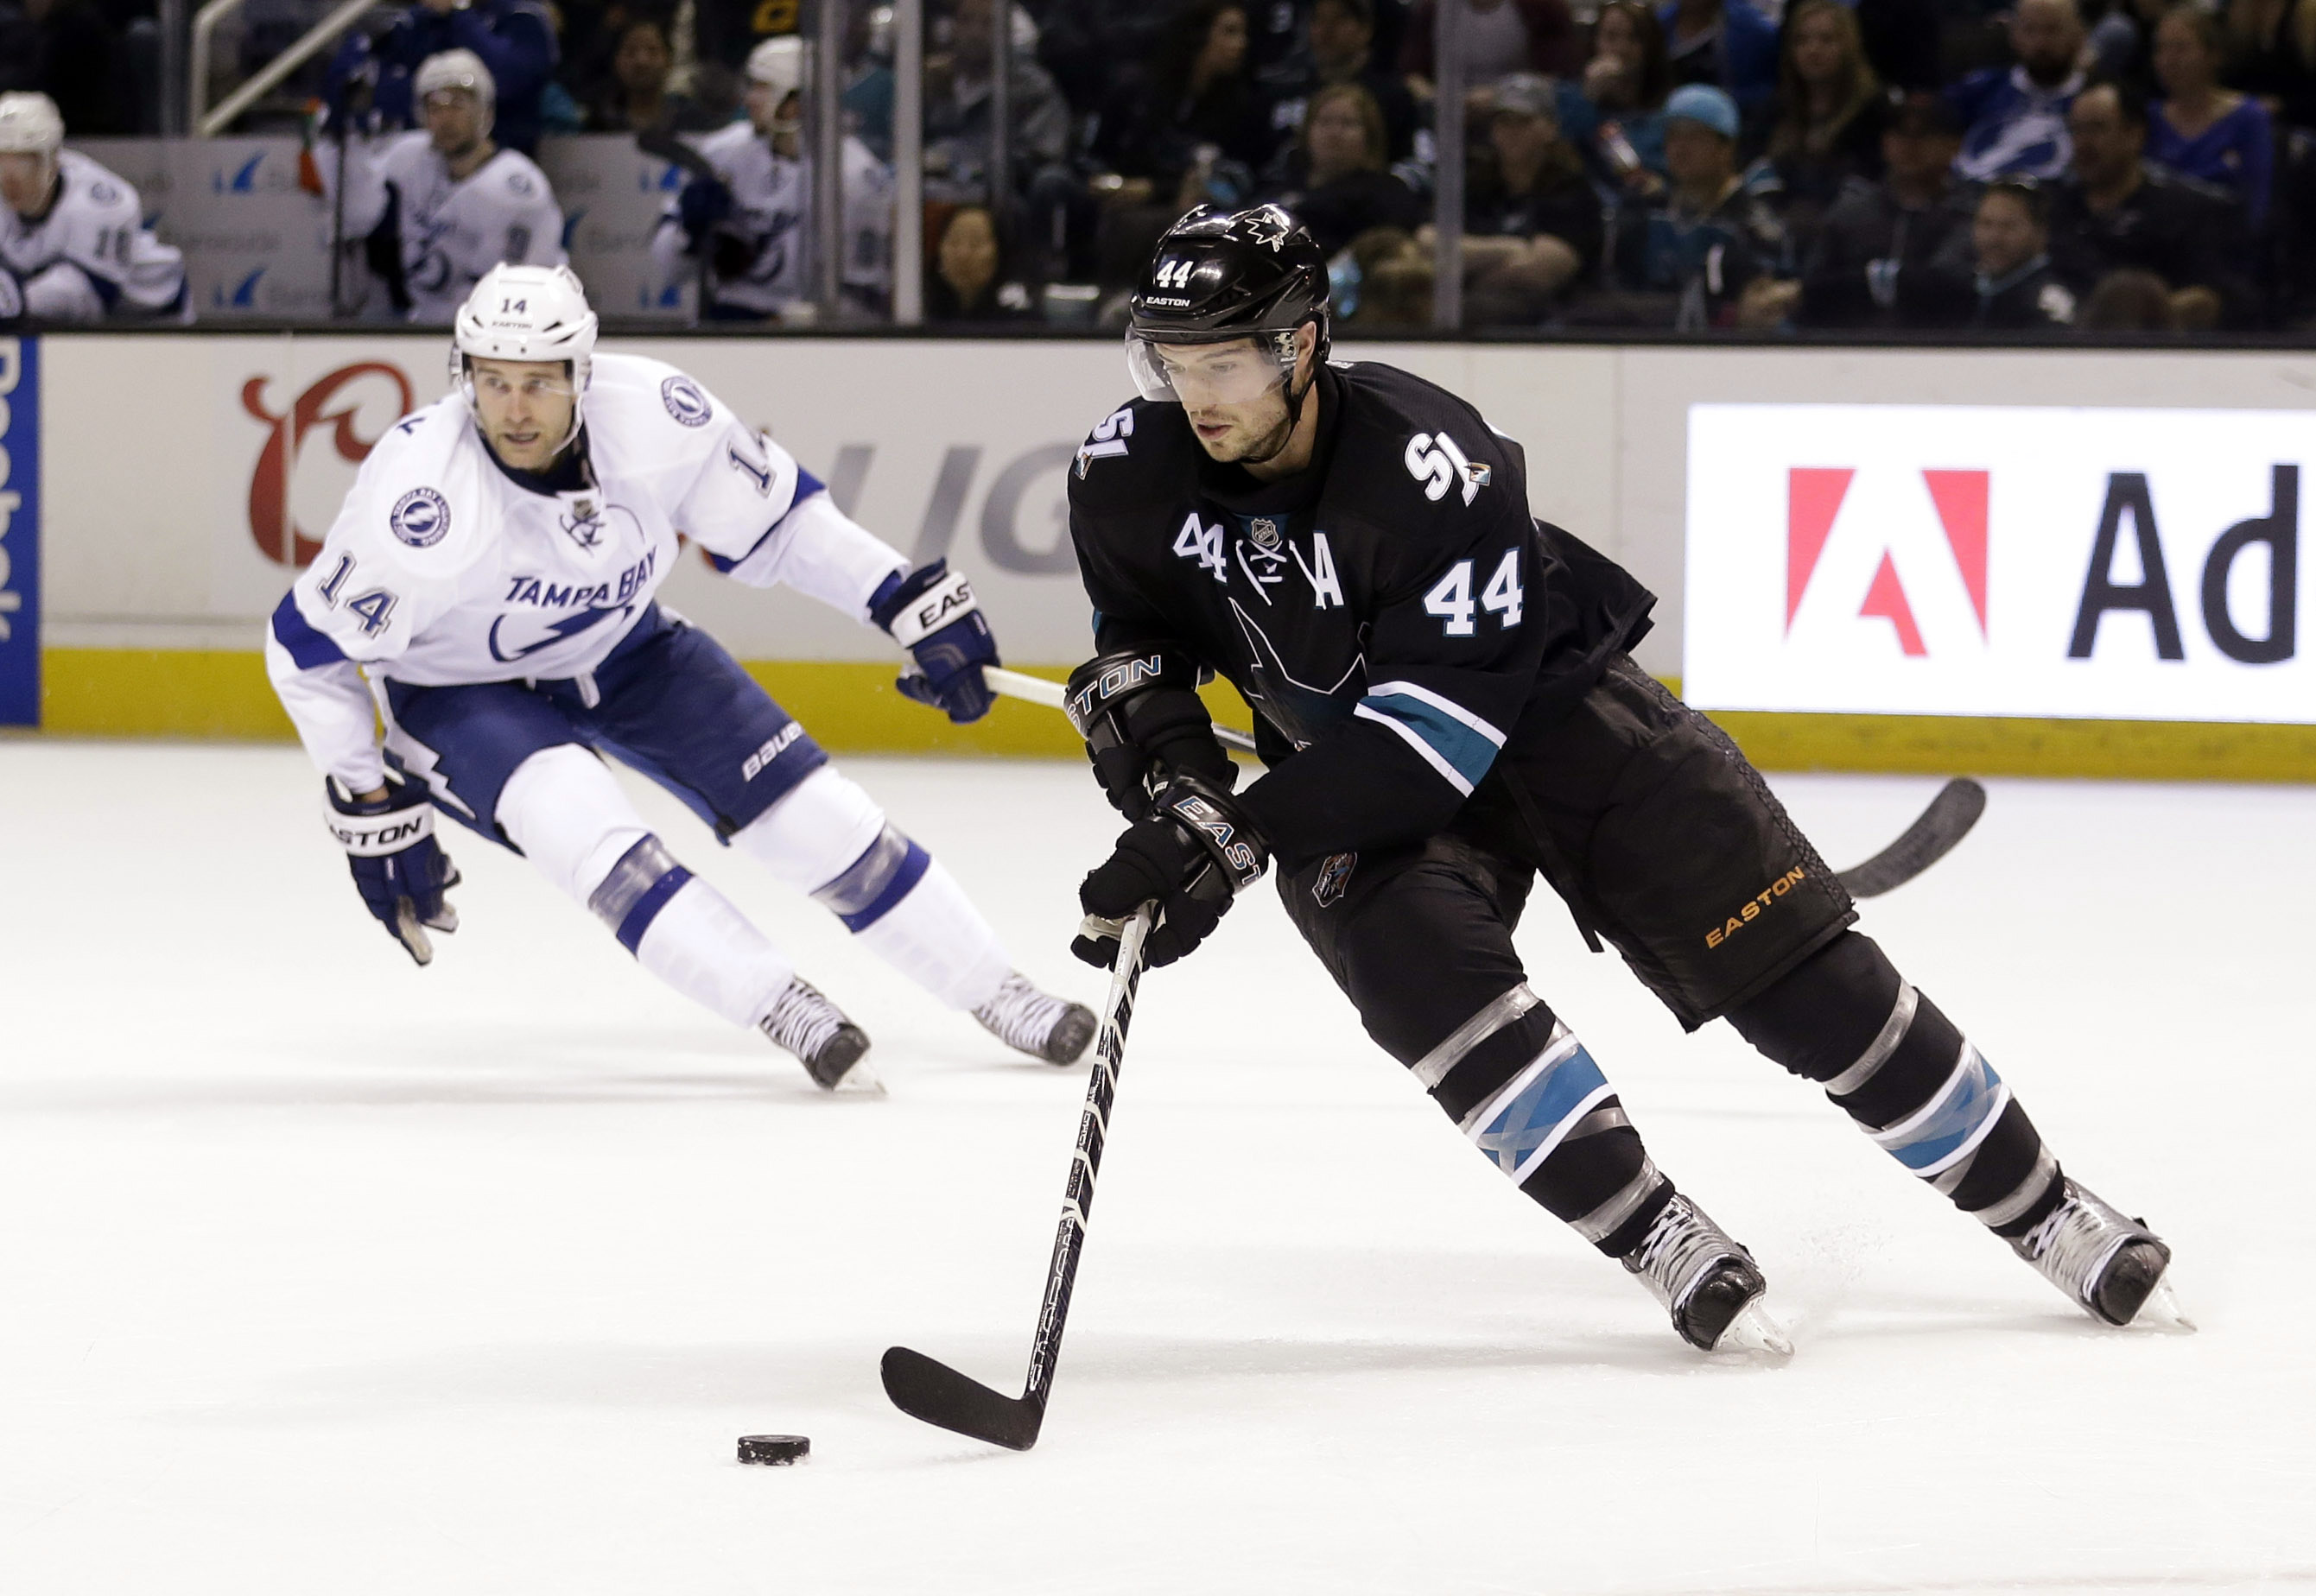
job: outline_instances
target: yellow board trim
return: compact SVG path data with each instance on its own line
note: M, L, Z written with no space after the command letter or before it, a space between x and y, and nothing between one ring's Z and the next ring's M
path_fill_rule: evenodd
M1997 718L1721 713L1713 716L1762 769L2247 782L2316 782L2316 726ZM50 648L43 652L43 731L60 735L284 741L294 735L255 652ZM1045 707L1003 699L984 721L964 728L897 694L891 663L747 662L746 669L824 746L837 752L928 752L988 757L1082 758L1081 744L1063 716ZM1218 681L1206 694L1219 720L1245 727L1252 717L1234 690ZM1068 668L1026 667L1034 673L1060 680Z
M295 733L272 687L259 652L51 648L43 651L42 730L54 735L254 740L291 740ZM987 757L1082 758L1082 746L1063 714L1042 706L1001 698L991 714L969 726L954 726L942 714L903 697L894 687L897 666L882 662L749 661L744 667L826 748L838 752L932 752ZM1252 717L1234 689L1219 682L1207 693L1218 716L1245 726ZM1065 678L1069 667L1027 667L1022 669L1056 680Z

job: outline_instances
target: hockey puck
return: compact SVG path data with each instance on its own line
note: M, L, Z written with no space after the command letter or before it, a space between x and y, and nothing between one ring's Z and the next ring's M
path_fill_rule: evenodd
M788 1465L802 1461L809 1456L810 1443L808 1437L785 1434L744 1435L738 1439L737 1449L738 1460L744 1464Z

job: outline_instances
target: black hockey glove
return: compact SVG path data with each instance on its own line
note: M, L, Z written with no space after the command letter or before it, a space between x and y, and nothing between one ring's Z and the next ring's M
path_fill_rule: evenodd
M717 225L729 217L734 208L732 191L722 182L705 177L693 177L678 194L678 219L687 236L687 253L697 256Z
M325 781L331 832L348 854L351 873L366 906L422 967L432 962L432 951L427 929L455 932L459 920L444 894L461 879L434 839L435 811L424 788L406 782L390 785L386 797L368 802L353 799L336 781Z
M1068 680L1064 707L1084 740L1088 758L1109 802L1130 820L1144 820L1154 813L1150 794L1179 775L1194 775L1228 793L1234 788L1239 771L1214 736L1211 716L1196 692L1199 669L1179 644L1162 643L1102 655L1078 667Z
M970 723L986 715L995 701L981 669L1001 663L991 630L965 575L948 572L944 559L904 576L889 579L869 603L870 617L912 653L913 665L895 684L905 696L944 710L954 723Z
M1153 815L1120 835L1111 856L1085 877L1079 895L1087 918L1070 950L1077 958L1100 968L1115 967L1123 925L1143 903L1156 900L1162 911L1144 950L1145 966L1157 969L1185 956L1212 933L1239 891L1260 879L1269 864L1269 848L1226 792L1197 776L1185 773L1155 795Z

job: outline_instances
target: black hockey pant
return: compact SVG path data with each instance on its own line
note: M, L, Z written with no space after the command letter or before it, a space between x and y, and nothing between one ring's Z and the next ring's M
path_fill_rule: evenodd
M1519 1187L1610 1256L1631 1250L1673 1193L1596 1062L1529 985L1510 938L1538 872L1558 891L1588 935L1608 942L1689 1030L1723 1016L1766 1056L1825 1089L1887 1152L2000 1235L2022 1235L2059 1201L2059 1167L2007 1086L1936 1006L1900 976L1873 941L1854 930L1851 900L1733 743L1622 658L1573 713L1539 737L1521 737L1448 829L1412 848L1328 857L1280 875L1287 911L1352 1002L1375 1042L1414 1072L1452 1121Z

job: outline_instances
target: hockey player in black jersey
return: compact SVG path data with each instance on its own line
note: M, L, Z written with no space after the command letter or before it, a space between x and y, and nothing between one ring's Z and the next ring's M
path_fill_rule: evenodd
M1098 657L1073 677L1068 705L1107 794L1133 823L1083 884L1080 957L1114 962L1116 924L1154 898L1163 916L1147 947L1154 967L1187 955L1274 858L1287 912L1383 1048L1412 1071L1463 1133L1526 1193L1645 1282L1692 1345L1783 1348L1754 1260L1656 1166L1602 1069L1528 983L1510 936L1537 874L1565 901L1589 942L1609 944L1688 1030L1724 1017L1769 1059L1817 1083L1886 1151L1991 1230L2096 1318L2129 1324L2160 1287L2169 1247L2065 1175L2009 1087L1949 1019L1857 930L1852 900L1733 742L1632 662L1654 598L1618 566L1528 513L1523 450L1454 394L1386 365L1329 361L1328 278L1320 251L1284 212L1193 212L1165 235L1133 302L1128 358L1141 398L1103 420L1078 454L1070 485L1072 537L1096 617ZM1207 669L1226 677L1254 707L1263 775L1242 791L1194 687Z

